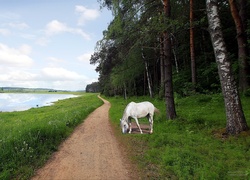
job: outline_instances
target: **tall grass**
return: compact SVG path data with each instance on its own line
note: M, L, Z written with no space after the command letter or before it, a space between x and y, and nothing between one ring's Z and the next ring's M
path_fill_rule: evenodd
M167 120L165 113L165 102L159 100L146 98L147 97L133 98L126 101L117 97L108 99L112 104L110 112L110 116L119 138L129 149L133 160L140 165L142 172L142 179L246 179L250 178L250 132L245 132L235 137L227 137L222 134L225 130L226 122L223 100L222 95L199 95L183 98L176 98L176 105L178 117L176 120ZM155 116L154 127L154 133L151 135L139 135L133 134L121 135L121 131L119 125L119 120L122 116L123 111L129 101L133 101L137 102L149 99L162 113ZM249 127L250 125L250 98L243 97L242 100L244 110Z
M102 104L102 100L98 99L96 94L84 94L78 97L58 101L53 106L49 106L38 108L33 108L29 110L20 112L1 112L0 115L0 179L27 179L34 173L34 169L40 167L57 148L62 141L69 135L78 124L82 122L85 117L95 109Z

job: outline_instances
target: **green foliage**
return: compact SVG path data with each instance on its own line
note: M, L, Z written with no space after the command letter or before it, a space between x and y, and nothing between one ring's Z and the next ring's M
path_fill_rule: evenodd
M176 103L178 118L175 120L166 120L165 109L165 104L162 100L150 99L146 97L131 98L126 101L118 97L109 99L112 105L110 112L111 121L115 128L119 138L129 149L133 161L138 164L142 171L142 179L250 179L250 173L249 163L250 157L250 132L245 132L235 137L227 137L223 135L224 129L226 122L223 99L222 94L216 94L212 95L195 95L183 98L177 97ZM119 120L122 116L125 107L131 101L142 101L149 100L162 112L155 115L154 128L154 132L151 136L147 134L141 135L134 134L122 135L119 124ZM248 124L250 123L249 97L243 97L242 102Z
M58 146L88 114L102 104L102 101L98 99L96 94L84 94L76 98L72 98L58 101L52 106L37 108L33 108L29 110L20 112L1 112L0 117L0 179L27 179L32 175L34 170L42 165L55 150L57 150Z
M95 93L100 92L100 86L98 82L92 82L92 83L87 85L86 88L86 92L90 92Z
M142 47L147 60L150 64L149 69L153 84L154 94L159 94L162 89L160 86L160 60L163 54L162 33L167 30L169 31L171 36L172 52L175 51L173 62L177 62L179 73L175 73L173 77L174 85L174 91L183 96L193 94L194 90L200 93L216 93L221 92L221 88L213 51L212 45L209 34L207 30L208 25L207 18L205 11L205 1L194 1L194 45L197 76L197 84L194 86L191 82L190 53L190 36L189 32L190 28L189 19L189 1L171 1L171 18L167 18L163 12L164 7L162 1L154 1L148 0L144 1L110 0L105 1L101 1L102 5L107 7L112 10L114 17L107 30L104 34L103 41L109 43L102 43L98 50L102 50L117 49L110 54L109 58L106 56L100 56L101 62L99 67L101 88L106 95L121 95L124 91L124 84L126 84L126 90L131 94L144 95L148 91L144 74L145 69L141 60L141 51ZM219 2L221 20L223 33L230 56L234 57L231 62L236 65L238 52L235 24L229 10L229 3L224 0ZM238 68L235 66L234 69L236 77L238 81ZM249 43L249 26L249 17L248 20L248 26L246 30ZM112 58L116 59L115 63L109 63ZM249 2L246 11L249 12ZM104 68L108 73L102 72ZM127 66L132 64L134 66Z
M244 94L245 96L250 97L250 88L248 89L244 92Z

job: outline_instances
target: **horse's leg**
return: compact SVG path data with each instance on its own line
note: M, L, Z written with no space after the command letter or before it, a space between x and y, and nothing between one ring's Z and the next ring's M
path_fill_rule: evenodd
M154 133L153 132L153 116L149 114L148 117L148 118L150 125L150 134Z
M131 120L130 118L128 123L129 125L129 135L132 131L132 129Z
M130 135L132 131L132 127L130 122L129 124L129 133Z
M139 129L141 134L143 134L142 130L141 129L137 118L136 117L134 118Z

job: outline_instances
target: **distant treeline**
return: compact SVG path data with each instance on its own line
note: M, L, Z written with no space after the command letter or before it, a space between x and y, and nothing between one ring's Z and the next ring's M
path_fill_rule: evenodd
M46 88L32 88L16 87L0 87L0 92L68 92L66 91L58 90Z
M87 85L86 88L86 92L100 92L100 87L99 82L94 82L92 83Z

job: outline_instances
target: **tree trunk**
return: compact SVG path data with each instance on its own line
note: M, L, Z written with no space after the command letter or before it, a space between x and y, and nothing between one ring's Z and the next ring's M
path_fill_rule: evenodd
M127 92L126 83L124 83L124 99L127 100Z
M153 78L152 77L151 82L152 80L153 79L153 82L152 83L154 87L153 92L157 91L158 89L159 91L159 79L160 81L159 77L159 73L158 75L159 69L159 65L158 67L159 63L159 51L157 49L157 43L155 43L154 48L154 66L153 70L154 68Z
M242 23L243 28L245 33L246 33L247 25L247 0L239 0L239 13Z
M226 112L227 123L226 128L226 132L231 135L234 135L244 131L248 130L248 128L242 108L240 99L235 80L232 73L230 60L229 59L222 33L220 20L219 18L217 0L206 0L206 6L209 25L209 30L214 50L215 58L218 66L218 70L223 94Z
M247 50L247 38L244 26L245 16L244 18L245 13L242 13L242 19L237 8L237 6L235 0L229 0L230 7L231 13L235 23L237 34L238 51L239 71L239 87L240 91L245 92L249 87L249 74L249 65L247 59L248 55ZM243 4L241 6L244 10L244 4ZM244 1L241 1L241 3L244 3Z
M172 44L172 48L173 46L172 50L175 63L176 68L176 72L179 73L178 61L177 58L175 49L176 45L175 47L175 37L174 39L172 38L171 37ZM173 34L172 37L174 37Z
M160 82L160 86L159 97L162 97L163 99L165 90L164 83L165 73L164 68L165 64L164 66L164 58L165 60L164 55L164 37L160 37L160 78L161 78Z
M170 34L167 29L163 34L164 36L164 58L165 62L164 65L165 77L164 81L165 85L165 89L166 107L167 118L172 119L176 118L176 113L174 99L173 87L172 76L172 68L171 49L171 41L169 36ZM170 18L171 11L170 8L170 0L163 0L164 6L164 12L166 17L169 18Z
M149 72L148 67L148 63L143 53L143 48L141 49L142 53L141 51L142 55L142 57L144 61L145 65L146 76L148 84L149 93L151 98L153 98L152 84Z
M195 59L194 42L194 29L193 24L194 20L193 9L193 0L190 0L190 50L191 64L192 80L192 82L194 90L195 90L196 80L196 64Z

